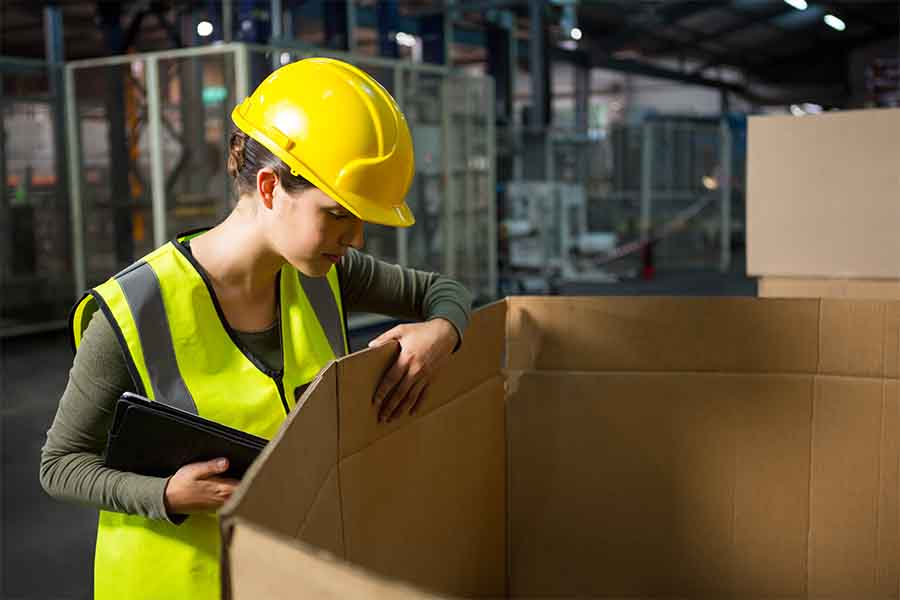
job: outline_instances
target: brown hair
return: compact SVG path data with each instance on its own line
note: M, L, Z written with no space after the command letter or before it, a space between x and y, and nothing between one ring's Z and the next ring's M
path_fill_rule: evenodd
M290 167L261 144L241 130L236 130L231 134L229 142L229 153L227 161L227 172L234 180L234 188L238 197L244 194L252 194L256 189L256 179L258 171L263 168L272 168L275 172L283 189L289 193L297 192L315 186L302 177L292 175Z

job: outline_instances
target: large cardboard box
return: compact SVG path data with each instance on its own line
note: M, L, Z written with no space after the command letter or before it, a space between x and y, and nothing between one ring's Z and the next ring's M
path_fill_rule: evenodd
M900 216L900 109L874 109L829 113L798 118L791 116L762 116L750 118L748 128L747 205L747 270L751 276L825 278L900 279L900 238L897 234Z
M896 598L900 595L900 383L900 302L707 298L512 298L476 311L462 348L431 385L417 414L379 426L371 402L373 390L398 351L395 345L355 354L331 364L310 388L223 510L223 592L233 600L297 598L421 598L436 594L473 597L636 598Z

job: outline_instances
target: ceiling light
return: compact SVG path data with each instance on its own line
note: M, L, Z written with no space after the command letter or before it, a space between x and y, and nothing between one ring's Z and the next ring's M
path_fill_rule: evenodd
M847 28L845 22L836 16L831 14L826 14L824 17L824 22L829 26L838 31L843 31Z
M805 10L808 8L808 4L806 0L784 0L787 4L798 10Z
M705 189L712 191L717 190L719 186L718 181L715 177L707 176L702 177L702 184Z
M570 35L572 39L577 41L582 39L582 31L581 29L577 27L573 27L570 32Z
M405 32L398 32L395 37L397 43L402 46L409 47L414 47L416 44L416 40L415 36Z
M208 21L204 20L197 24L197 34L202 37L206 37L210 36L213 32L213 25Z

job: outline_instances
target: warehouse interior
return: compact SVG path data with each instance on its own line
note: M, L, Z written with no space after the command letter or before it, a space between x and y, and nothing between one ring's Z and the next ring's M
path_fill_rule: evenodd
M780 117L811 123L854 111L891 115L900 105L900 2L893 0L50 0L0 0L0 442L0 600L91 598L97 509L48 498L38 480L39 455L72 365L68 317L75 302L87 291L184 231L213 225L226 217L233 207L232 182L225 169L232 110L278 67L315 55L342 58L369 73L393 95L409 123L415 151L415 177L406 199L418 222L410 230L366 225L366 252L390 263L446 274L467 286L478 308L510 296L619 296L758 297L758 274L748 271L748 121ZM399 322L381 315L349 314L348 335L354 351ZM884 273L816 273L809 275L890 280ZM804 213L794 217L812 223L821 216ZM780 161L788 166L799 157L785 154Z

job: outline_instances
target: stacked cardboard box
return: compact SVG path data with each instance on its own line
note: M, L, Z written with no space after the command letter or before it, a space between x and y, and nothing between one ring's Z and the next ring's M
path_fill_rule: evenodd
M438 594L475 597L715 598L896 598L900 595L900 302L789 299L569 298L514 298L477 310L463 346L430 387L417 414L378 425L370 396L398 351L395 345L358 353L329 365L252 468L223 512L223 595L234 600L296 598L423 598Z
M747 182L747 266L749 275L760 277L759 295L770 297L826 297L900 299L900 160L900 108L829 113L798 118L792 116L754 117L749 120Z

